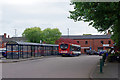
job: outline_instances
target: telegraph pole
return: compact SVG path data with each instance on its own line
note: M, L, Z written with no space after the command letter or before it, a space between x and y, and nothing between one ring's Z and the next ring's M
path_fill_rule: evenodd
M69 37L69 28L67 28L68 32L68 39Z
M15 36L16 38L16 33L17 29L13 29L15 30Z

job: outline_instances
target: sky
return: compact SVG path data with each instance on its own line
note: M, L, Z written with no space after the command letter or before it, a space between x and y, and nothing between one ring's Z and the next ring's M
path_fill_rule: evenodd
M70 11L74 10L74 6L70 5L70 0L0 0L0 35L3 35L5 33L11 37L15 36L15 28L16 30L17 37L23 36L22 35L22 34L26 28L35 27L39 27L43 30L47 28L58 28L62 34L63 35L67 35L68 33L68 27L69 29L69 34L72 35L92 34L95 35L101 34L102 33L98 33L96 29L95 30L92 26L88 26L88 24L90 23L81 21L75 22L74 21L74 20L68 18L70 15L69 11Z

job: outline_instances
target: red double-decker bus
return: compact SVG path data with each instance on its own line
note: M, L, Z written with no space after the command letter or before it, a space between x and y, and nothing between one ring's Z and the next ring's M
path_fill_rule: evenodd
M81 55L81 49L80 45L68 43L59 43L59 54L63 56L77 56Z

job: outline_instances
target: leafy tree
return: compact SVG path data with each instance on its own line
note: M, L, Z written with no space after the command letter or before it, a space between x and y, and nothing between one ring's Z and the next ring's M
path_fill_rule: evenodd
M112 33L112 38L116 43L119 47L120 45L120 2L72 2L73 3L70 5L74 5L74 11L70 11L70 16L69 18L74 20L75 21L81 21L81 20L85 22L90 22L89 26L90 25L91 25L95 28L100 32L107 31L105 30L110 30Z
M56 28L52 29L48 28L42 31L41 30L39 27L31 27L33 28L29 28L25 29L22 35L24 37L26 37L29 42L33 42L38 43L40 42L41 39L42 41L43 42L51 44L55 43L55 41L61 37L61 31L60 33L59 29Z
M91 34L82 34L85 35L93 35Z
M29 42L32 42L39 43L42 38L41 36L41 32L42 32L40 28L38 27L31 27L33 28L29 28L25 29L22 35L24 37L26 37Z
M60 33L59 29L55 28L54 29L48 28L44 30L43 31L42 33L43 37L42 35L43 39L42 40L47 43L54 44L56 40L58 40L61 36L61 31Z

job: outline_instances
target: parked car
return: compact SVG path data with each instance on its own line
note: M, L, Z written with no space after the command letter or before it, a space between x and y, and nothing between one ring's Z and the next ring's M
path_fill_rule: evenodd
M86 50L86 53L89 55L98 55L98 53L94 50Z
M94 54L97 55L98 55L98 52L94 50Z
M99 53L100 56L108 51L104 50L101 50Z

